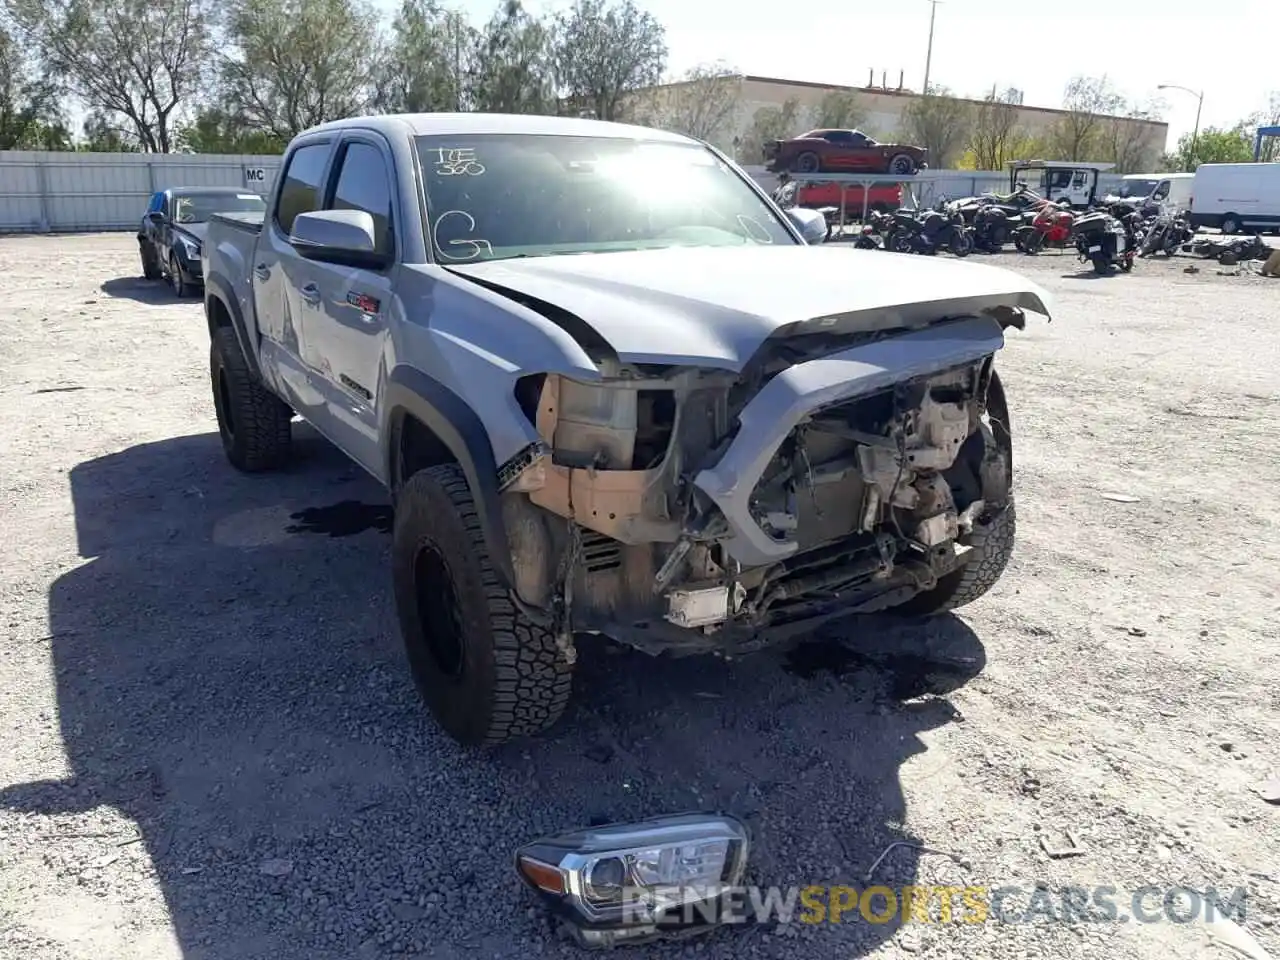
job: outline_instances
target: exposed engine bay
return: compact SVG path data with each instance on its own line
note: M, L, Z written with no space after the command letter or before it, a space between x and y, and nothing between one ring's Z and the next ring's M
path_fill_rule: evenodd
M1002 394L994 417L989 406L995 352L1003 345L1002 328L1020 321L981 316L939 322L922 329L839 335L816 333L768 341L744 372L615 364L599 382L578 382L555 374L521 379L516 396L541 440L503 470L503 514L512 550L518 600L527 612L571 632L599 632L652 652L742 651L760 646L830 615L878 610L904 603L960 568L968 558L967 536L984 516L1003 509L1010 494L1011 460Z

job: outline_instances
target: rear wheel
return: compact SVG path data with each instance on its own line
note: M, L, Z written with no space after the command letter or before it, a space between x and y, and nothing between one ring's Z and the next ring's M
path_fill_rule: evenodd
M889 164L889 172L894 175L905 176L913 174L916 168L914 160L908 154L899 154L892 157Z
M1229 213L1223 217L1221 224L1220 229L1223 234L1232 235L1240 233L1243 227L1243 223L1239 216L1233 213Z
M821 165L819 156L815 152L807 151L799 155L796 159L794 168L797 172L804 173L815 173L819 171Z
M1110 272L1111 268L1111 264L1109 260L1103 257L1094 257L1092 261L1094 271L1098 274L1106 274Z
M140 242L139 246L142 269L144 278L148 280L156 280L161 278L162 270L152 246L149 242Z
M401 487L396 497L392 551L393 584L400 627L416 686L441 727L457 742L471 746L492 744L537 733L551 726L561 715L570 696L572 671L551 630L530 621L514 604L495 573L472 495L461 467L449 463L417 472Z
M291 426L292 410L257 380L247 363L233 329L225 327L216 330L211 343L210 370L216 417L225 454L233 466L242 471L252 473L275 469L287 462L291 445Z

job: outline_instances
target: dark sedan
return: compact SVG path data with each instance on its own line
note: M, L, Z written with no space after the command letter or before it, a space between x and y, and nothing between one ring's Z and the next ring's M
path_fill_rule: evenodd
M190 290L203 284L202 245L208 221L214 213L265 211L265 201L250 190L210 187L189 187L162 190L152 196L137 235L144 277L148 279L167 278L177 296L184 297Z
M823 172L886 174L908 177L926 166L927 150L917 146L878 142L857 130L817 129L789 139L771 141L764 146L766 169L775 172L786 171L809 174Z

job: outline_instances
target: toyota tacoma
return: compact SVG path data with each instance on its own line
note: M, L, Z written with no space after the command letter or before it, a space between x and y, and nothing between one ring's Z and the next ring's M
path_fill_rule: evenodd
M215 215L205 238L205 297L214 406L226 457L243 472L265 471L287 463L293 417L305 419L388 489L394 509L391 564L398 619L414 680L442 728L463 744L494 743L544 730L563 712L582 638L600 634L654 654L741 653L801 635L832 616L887 609L928 616L978 599L1001 576L1013 547L1012 443L1007 398L993 363L1008 328L1024 326L1026 311L1049 316L1047 294L1013 272L973 264L862 251L806 242L814 211L781 211L752 180L715 148L668 132L583 119L443 113L345 119L306 131L290 143L266 212Z

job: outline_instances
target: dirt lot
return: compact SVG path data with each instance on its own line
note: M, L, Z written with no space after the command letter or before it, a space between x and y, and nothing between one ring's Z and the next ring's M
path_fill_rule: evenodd
M875 869L879 883L1020 886L1003 911L1016 921L1035 886L1112 886L1121 916L1141 887L1248 888L1246 931L1280 957L1280 812L1257 789L1280 770L1280 617L1277 520L1270 506L1280 480L1280 280L1182 273L1181 264L1140 264L1131 276L1079 278L1074 257L1004 258L1059 296L1056 321L1011 334L1003 366L1013 405L1021 528L1017 556L997 590L959 616L922 624L856 621L794 653L769 653L738 662L656 660L594 644L585 650L574 704L553 736L477 756L447 743L415 699L392 618L386 562L388 513L378 489L309 432L303 462L283 476L244 478L223 462L207 392L207 339L200 308L143 281L130 237L104 236L0 239L2 410L0 734L9 745L0 757L0 957L63 960L542 956L569 953L509 868L515 841L588 821L720 807L748 817L757 837L750 876L760 884L857 884L889 844L902 839L955 857L898 846ZM1042 912L1035 922L751 926L720 931L699 943L637 950L632 956L1230 958L1225 923L1051 922ZM910 697L941 674L966 682L945 696ZM1066 830L1085 848L1079 856L1052 859L1042 845L1066 845Z

